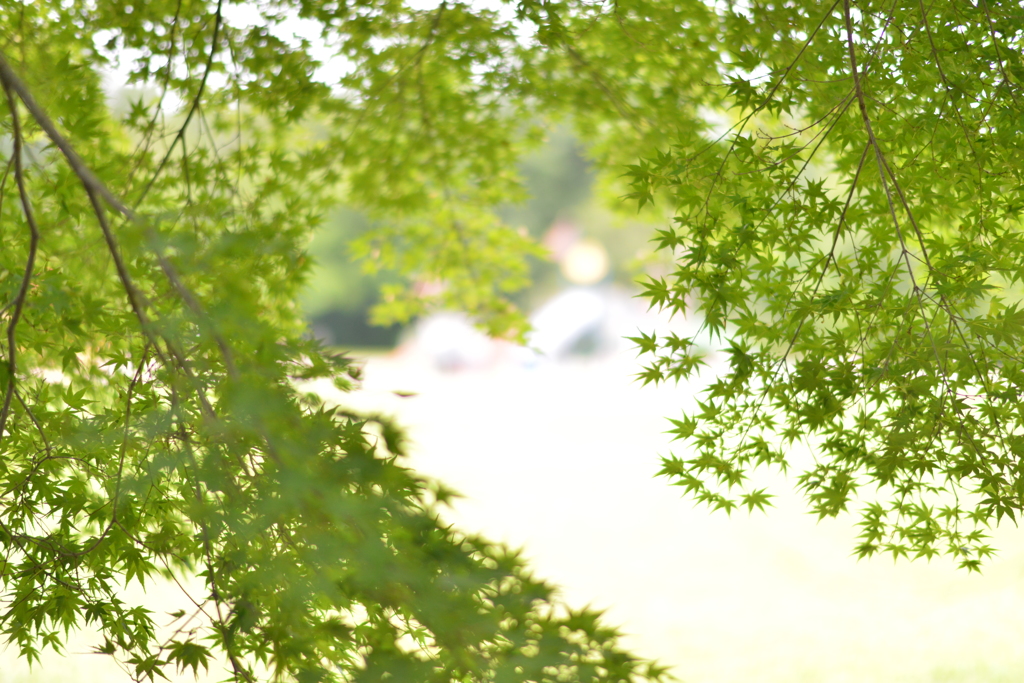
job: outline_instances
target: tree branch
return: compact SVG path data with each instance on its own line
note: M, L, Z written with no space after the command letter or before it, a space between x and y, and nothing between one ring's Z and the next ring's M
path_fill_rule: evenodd
M172 155L175 145L181 142L184 154L185 148L184 135L192 119L199 108L201 99L204 93L208 78L212 70L213 61L218 50L219 35L223 24L222 11L223 0L218 0L214 20L214 28L211 43L211 47L198 88L185 119L150 179L135 203L136 207L143 201Z
M10 84L0 71L0 81L3 85L12 119L14 172L24 215L30 231L29 251L20 287L14 301L14 306L7 329L8 355L8 375L2 408L0 408L0 440L2 440L8 419L15 389L15 379L17 368L17 354L16 329L22 315L32 277L40 235L25 182L23 162L23 138L16 98L12 95Z
M135 287L122 258L115 238L103 210L101 199L130 221L142 226L162 270L174 289L186 304L200 319L208 322L208 318L198 301L182 280L176 269L161 252L157 244L155 230L134 211L111 192L80 157L69 142L58 130L44 110L35 100L31 92L10 66L4 55L0 52L0 82L15 92L36 121L65 158L82 183L90 199L122 283L125 288L134 312L145 332L149 333L150 325L145 313L145 300ZM211 333L219 347L230 375L237 376L231 350L226 341L211 325Z

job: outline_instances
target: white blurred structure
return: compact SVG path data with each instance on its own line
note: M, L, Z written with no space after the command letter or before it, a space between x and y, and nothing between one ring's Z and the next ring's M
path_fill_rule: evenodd
M536 310L530 318L532 329L527 336L527 345L523 347L490 338L474 327L466 316L448 312L435 314L419 322L399 349L399 355L422 359L443 372L484 369L501 363L532 367L540 363L559 362L573 356L605 356L625 348L629 343L621 338L634 333L643 315L642 310L625 292L613 287L572 287L557 294Z
M696 329L693 321L680 319L670 323L667 316L648 311L645 302L632 296L630 291L615 285L570 287L558 293L534 311L530 318L531 328L525 348L489 338L461 314L439 313L420 321L400 348L398 355L420 359L445 372L483 369L497 365L514 365L534 367L540 364L559 363L575 357L601 359L625 353L632 357L633 344L624 337L637 335L638 331Z
M423 358L439 369L446 372L485 367L493 363L500 352L494 340L473 326L465 315L448 312L442 312L431 316L417 323L410 339L403 343L399 353Z
M611 303L608 293L594 288L575 287L561 292L541 306L530 318L532 329L527 337L529 349L542 357L554 360L563 358L575 351L579 352L596 351L610 341L611 331L607 329L608 315Z

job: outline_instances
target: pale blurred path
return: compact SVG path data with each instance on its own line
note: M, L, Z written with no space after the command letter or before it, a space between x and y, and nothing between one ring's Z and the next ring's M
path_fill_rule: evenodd
M538 574L560 585L569 603L607 608L609 621L621 625L635 651L673 665L675 675L688 682L1024 681L1024 534L1012 528L1000 532L994 543L1003 550L981 577L956 570L951 561L895 564L885 557L859 563L850 556L855 534L853 517L816 524L795 497L788 493L769 514L713 514L679 497L680 490L655 477L659 454L669 452L664 416L676 416L693 391L687 388L642 388L630 378L637 368L631 358L522 368L501 365L487 369L444 374L423 363L377 356L366 363L364 390L341 399L348 405L397 415L413 436L411 465L466 494L448 517L462 527L524 548ZM402 399L395 390L418 392Z

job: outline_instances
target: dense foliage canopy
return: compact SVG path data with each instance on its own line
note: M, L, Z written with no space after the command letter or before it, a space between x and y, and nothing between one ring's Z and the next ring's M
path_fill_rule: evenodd
M678 266L669 277L648 282L650 301L680 313L692 308L728 353L729 370L711 383L696 411L674 422L674 432L695 449L686 456L666 458L663 471L700 500L721 508L765 506L769 494L747 483L751 469L788 466L801 447L815 458L796 478L818 516L832 516L863 500L859 556L883 552L924 558L947 553L972 570L993 550L984 542L986 526L1024 511L1024 364L1024 234L1020 226L1024 199L1024 131L1020 125L1024 92L1024 9L1016 2L946 3L837 0L829 5L754 4L723 13L722 35L733 60L724 75L734 124L717 140L698 148L684 142L632 168L640 203L665 190L679 209L673 225L658 234L659 247L674 254ZM693 339L644 336L637 340L654 357L642 373L646 381L691 377L702 361Z
M516 337L524 322L507 297L526 280L529 238L501 221L494 208L522 197L515 165L551 122L569 116L596 163L616 176L630 163L631 197L677 213L656 240L676 266L646 285L651 304L697 317L727 353L730 371L710 384L696 413L673 422L690 453L666 458L663 471L699 499L721 508L766 506L770 497L747 478L757 466L788 468L798 441L815 459L797 478L819 516L839 514L869 485L879 491L863 512L862 554L951 554L973 569L988 552L982 528L1024 510L1021 277L1023 10L1013 2L711 3L670 0L519 2L489 8L447 0L426 9L389 0L0 2L0 154L0 348L0 535L4 633L29 658L83 624L99 630L98 651L117 656L136 679L224 664L235 680L568 681L659 679L663 672L626 654L592 612L569 612L504 549L440 525L435 512L449 492L401 467L401 432L387 420L330 407L302 390L303 381L327 377L348 388L358 372L308 338L294 302L308 265L303 246L326 208L341 200L369 214L375 226L355 247L372 263L437 287L389 289L381 318L404 319L434 305L461 306L492 331ZM122 585L160 575L204 583L164 632L146 610L123 600ZM702 364L701 337L640 335L647 382L690 378Z

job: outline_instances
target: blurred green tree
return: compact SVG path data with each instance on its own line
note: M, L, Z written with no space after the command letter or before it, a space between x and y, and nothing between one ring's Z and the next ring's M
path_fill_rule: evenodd
M310 321L314 334L331 346L352 349L394 347L402 328L397 322L386 326L371 324L371 310L378 303L380 288L395 281L385 272L367 273L365 267L351 253L350 244L373 228L365 214L343 207L338 207L328 212L307 248L308 255L313 261L306 284L300 295L300 303L304 316Z
M390 271L356 257L351 247L355 241L373 230L373 223L364 212L340 207L328 212L307 250L314 263L300 300L304 313L310 319L315 333L333 345L345 348L390 347L397 341L404 320L385 326L370 323L382 287L400 282ZM593 171L571 130L563 125L553 127L538 146L524 155L518 164L524 192L521 201L497 207L497 216L504 224L527 231L532 239L540 239L557 219L574 219L583 210L605 217L592 196ZM557 281L557 266L542 258L529 258L528 288L510 293L512 301L521 308L532 299L551 295L551 280ZM646 240L646 231L636 231L633 242ZM389 319L385 309L383 319Z

